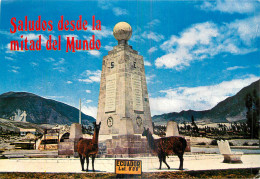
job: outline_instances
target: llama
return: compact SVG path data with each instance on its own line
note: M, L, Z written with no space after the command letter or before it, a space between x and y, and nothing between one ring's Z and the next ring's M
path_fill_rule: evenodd
M78 143L77 145L77 149L80 159L82 170L83 172L84 170L84 162L86 157L87 167L86 171L88 171L89 161L89 157L92 156L92 168L94 173L95 171L94 166L94 162L96 155L98 152L98 138L101 122L98 124L97 125L94 121L94 131L93 138L91 139L86 139L80 138Z
M160 162L159 171L161 168L162 161L165 163L169 170L170 168L170 167L166 162L166 156L168 156L170 154L175 154L179 157L180 163L179 170L183 170L183 156L187 143L185 139L181 137L176 136L170 137L165 137L158 139L154 139L150 131L149 132L149 128L147 129L144 128L144 130L142 134L142 136L146 136L149 145L151 149L154 153L158 155L159 161Z

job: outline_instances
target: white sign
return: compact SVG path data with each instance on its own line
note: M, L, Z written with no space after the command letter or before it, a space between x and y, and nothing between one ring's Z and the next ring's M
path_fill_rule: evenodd
M143 111L143 103L142 94L141 77L140 75L132 74L132 80L131 78L132 84L132 88L133 104L133 109L137 111Z
M105 112L111 112L116 110L116 104L115 106L116 98L116 74L112 74L114 75L110 75L106 77L106 91L105 108Z

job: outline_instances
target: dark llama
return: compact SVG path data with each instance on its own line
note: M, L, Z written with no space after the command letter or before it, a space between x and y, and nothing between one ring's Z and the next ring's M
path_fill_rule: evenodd
M83 172L84 170L84 162L86 157L87 168L86 171L88 171L89 161L89 157L92 156L92 168L94 173L95 171L94 166L94 162L96 155L98 152L98 139L101 122L98 124L97 125L94 121L94 131L93 138L91 139L86 139L80 138L79 141L77 145L77 149L80 159L82 170Z
M148 143L153 152L158 155L159 160L160 164L159 169L161 169L162 160L167 166L169 170L170 168L170 167L166 162L166 156L170 155L171 154L176 154L178 157L180 161L180 163L179 170L183 170L183 156L187 143L185 139L181 137L175 136L169 137L165 137L158 139L154 139L150 131L149 132L149 128L145 129L145 127L142 135L147 137Z

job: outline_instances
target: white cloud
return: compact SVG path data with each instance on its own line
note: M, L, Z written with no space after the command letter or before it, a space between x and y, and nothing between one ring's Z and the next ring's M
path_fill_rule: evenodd
M47 62L52 64L53 66L53 70L56 70L60 72L64 72L67 70L63 67L61 66L64 64L65 60L64 58L60 58L56 60L54 58L50 57L42 59Z
M232 0L218 0L216 1L204 1L202 5L200 7L201 9L213 11L218 11L232 14L233 13L248 13L255 12L256 7L259 6L258 2L257 2L253 0L246 0L242 1Z
M134 31L133 30L132 37L131 36L130 41L141 43L139 42L145 42L145 40L141 37L143 36L141 36L144 31L143 31L138 25Z
M5 56L5 59L12 61L16 60L15 59L11 57Z
M148 61L144 60L144 65L147 66L152 66L152 64Z
M146 39L154 40L154 41L158 42L164 39L164 36L161 34L159 34L155 32L150 32L144 31L146 32L143 32L141 36Z
M233 66L235 67L230 67L226 69L226 70L230 71L238 69L244 69L249 67L241 66Z
M229 31L229 33L234 35L238 35L244 44L251 45L252 42L255 38L260 37L260 32L259 28L260 20L260 14L256 16L255 16L240 20L236 20L228 25Z
M11 69L7 71L14 73L19 73L19 71L17 71L21 68L17 66L10 66Z
M61 99L65 97L66 96L44 96L44 98L51 99L55 99L53 100L57 99Z
M146 82L148 83L152 83L153 79L157 76L154 74L149 74L151 75L147 75L146 78Z
M160 91L163 95L158 97L154 97L150 98L151 112L152 110L153 115L171 112L179 112L183 110L190 110L188 109L197 110L206 110L210 109L228 97L236 94L240 90L244 87L248 86L253 82L258 80L260 78L253 75L249 75L239 79L234 79L230 81L224 81L218 84L208 86L188 87L181 87L170 89Z
M149 55L150 54L158 50L157 47L151 47L148 51Z
M68 84L72 84L74 82L70 81L65 82Z
M26 51L20 49L18 50L14 50L16 51L12 50L11 49L11 43L8 43L6 46L6 53L10 53L19 52L24 52Z
M93 71L88 70L84 71L81 75L83 78L78 79L78 81L87 83L100 82L101 75L101 71L99 70Z
M112 9L114 14L117 16L126 15L128 14L128 11L126 9L118 8L120 7L116 7Z
M159 24L160 24L160 20L156 19L153 20L146 24L148 25L145 27L150 28L151 28Z
M254 46L255 38L260 37L260 32L258 32L258 25L260 22L260 15L257 16L235 21L228 24L224 24L221 26L211 22L207 22L195 24L181 32L179 36L173 35L159 47L166 52L166 54L156 59L155 65L160 68L172 68L177 70L181 70L190 65L193 61L200 60L213 57L216 55L226 53L237 55L247 54L257 50Z
M20 73L16 70L12 69L13 70L9 70L9 72L18 73Z
M110 51L113 49L113 46L106 45L104 46L105 50Z
M20 67L16 66L12 66L10 67L17 70L18 69L20 69Z
M87 104L93 102L92 100L86 100L86 102Z
M89 50L87 51L90 55L98 57L101 55L101 52L97 50Z
M44 61L49 62L55 62L55 59L51 57L47 58L44 58Z
M39 66L39 64L35 62L31 62L30 64L34 67Z
M81 107L83 113L85 113L87 115L91 116L95 118L97 117L97 107L96 106L82 105L82 109Z
M58 66L63 64L65 61L65 59L64 58L60 58L60 60L52 65L57 66Z
M113 35L113 30L112 32L111 28L107 27L103 25L102 24L101 30L92 30L92 27L90 26L88 26L88 30L84 32L90 32L94 34L95 34L96 38L100 39L110 37L114 36ZM88 40L92 39L92 36L82 36L86 39L90 39Z
M10 31L4 31L0 30L0 34L7 36L11 36L12 34L11 35Z
M135 34L134 35L135 31L130 39L130 41L137 42L145 42L144 39L139 35Z
M54 67L53 70L56 70L60 72L65 72L65 68L63 67Z
M91 90L85 90L86 93L91 93Z
M111 8L112 4L111 1L107 0L98 0L98 7L102 8L100 9L109 10L107 9Z
M123 8L117 7L115 4L115 0L114 2L109 0L99 0L98 3L98 7L99 7L104 10L108 10L112 9L112 11L114 14L114 15L118 16L123 15L127 15L128 13L129 12L125 9L121 9Z

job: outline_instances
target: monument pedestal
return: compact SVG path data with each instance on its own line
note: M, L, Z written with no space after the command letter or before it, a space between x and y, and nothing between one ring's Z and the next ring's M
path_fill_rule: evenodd
M178 125L176 122L172 121L168 121L167 124L166 133L166 137L173 136L179 136Z
M107 139L106 142L106 148L107 146L105 157L108 158L118 158L116 157L123 158L132 158L137 157L150 156L152 155L146 138L141 138L141 135L131 135L127 134L129 135L123 135L113 136L112 139Z
M75 123L73 123L70 128L70 134L69 139L65 139L64 142L59 142L58 149L58 154L61 158L63 156L66 157L71 156L78 157L77 148L77 144L79 140L82 136L82 129L81 124Z
M65 139L64 142L60 142L58 146L58 153L59 157L65 157L74 156L75 146L75 140L67 139Z

